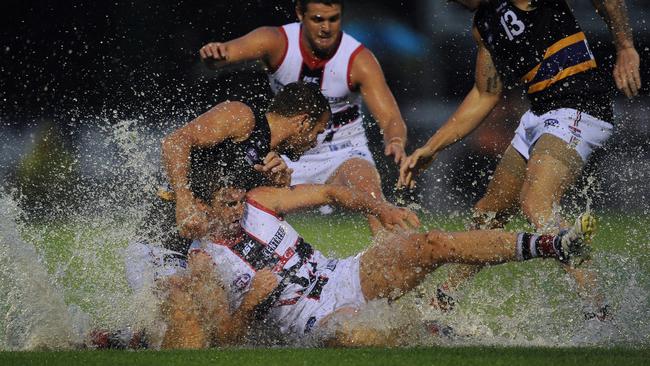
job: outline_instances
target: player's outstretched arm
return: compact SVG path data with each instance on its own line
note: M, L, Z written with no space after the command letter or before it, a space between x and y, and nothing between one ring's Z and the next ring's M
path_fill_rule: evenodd
M274 67L278 65L282 58L285 50L286 40L278 27L260 27L241 37L227 42L210 42L200 48L199 54L203 63L210 69L216 69L226 65L244 61L260 60L264 62L267 67Z
M473 29L474 37L478 44L478 49L475 73L475 84L458 108L443 125L428 141L425 145L415 151L401 163L398 186L414 187L415 177L429 166L439 151L464 138L479 126L499 101L502 89L502 83L489 52L483 43L477 30Z
M385 152L385 156L392 156L395 163L398 164L406 157L404 150L406 142L407 129L396 101L386 82L382 69L378 62L370 50L364 48L356 57L353 62L349 77L353 88L359 88L364 101L369 110L377 122L382 131L384 140Z
M624 0L591 0L597 11L604 19L613 37L613 41L617 51L617 57L613 72L613 74L617 88L623 92L628 97L632 97L637 95L641 87L640 66L640 58L634 46L632 31L629 22L626 8Z
M197 238L203 235L208 230L207 206L197 201L190 190L188 177L190 162L190 155L192 148L216 146L227 139L242 140L248 137L254 128L255 121L253 113L249 107L239 102L224 102L214 107L187 124L168 134L162 141L162 158L169 182L175 192L176 202L176 216L180 234L187 238Z
M406 228L419 226L419 221L416 215L408 209L396 207L370 195L347 186L328 184L324 185L314 184L305 184L284 188L260 187L248 192L247 197L280 214L284 214L328 204L335 205L352 211L366 213L376 216L386 228L391 229L398 227Z

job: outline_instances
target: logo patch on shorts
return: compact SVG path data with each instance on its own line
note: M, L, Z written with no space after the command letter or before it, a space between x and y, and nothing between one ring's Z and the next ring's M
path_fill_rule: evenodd
M546 119L544 122L544 127L558 127L559 125L559 121L555 119Z
M310 317L306 323L304 331L305 334L310 332L314 325L316 321L316 317L312 316L313 317Z

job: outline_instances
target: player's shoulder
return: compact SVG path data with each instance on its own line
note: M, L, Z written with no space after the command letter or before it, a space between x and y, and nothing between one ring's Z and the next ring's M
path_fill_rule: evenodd
M259 40L272 43L279 42L283 41L285 37L284 35L284 31L282 27L274 26L264 26L257 28L250 33Z
M236 139L243 139L248 138L251 132L253 131L256 124L256 118L254 110L251 107L244 103L239 101L226 101L220 104L220 106L223 112L233 117L231 118L224 119L228 124L227 128L231 131L231 136Z

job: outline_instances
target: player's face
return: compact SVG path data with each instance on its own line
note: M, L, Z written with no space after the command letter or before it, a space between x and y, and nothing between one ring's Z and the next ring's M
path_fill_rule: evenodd
M477 10L480 4L486 0L448 0L448 2L454 2L459 4L471 11L473 11Z
M331 115L332 114L328 112L323 114L315 124L308 124L308 127L303 128L299 131L287 142L287 146L283 149L283 153L289 157L294 162L308 150L316 146L318 141L318 135L324 132ZM307 118L306 114L303 118Z
M302 31L312 50L318 56L327 56L333 51L337 43L341 33L341 22L342 10L340 4L335 4L329 5L318 3L308 3L303 13L300 8L296 9L298 16L302 23Z
M210 228L212 233L222 236L228 237L237 234L240 230L240 222L243 215L244 207L244 199L246 192L241 189L228 187L217 190L211 203L210 222Z

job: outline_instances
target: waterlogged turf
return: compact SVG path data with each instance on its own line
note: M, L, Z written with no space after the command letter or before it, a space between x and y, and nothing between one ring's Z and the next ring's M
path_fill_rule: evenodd
M553 260L539 260L485 268L465 289L464 297L455 313L445 319L461 334L469 332L473 336L446 343L431 336L403 340L406 346L419 348L373 349L235 349L179 352L157 351L0 352L0 365L137 365L144 364L179 365L244 365L253 364L276 365L331 365L347 363L353 365L398 365L402 364L445 365L647 365L650 358L650 341L648 321L648 295L650 286L650 217L636 216L609 213L600 216L599 229L594 241L594 255L602 281L611 285L617 329L600 338L601 330L580 330L584 323L576 295L565 274ZM115 307L128 299L120 254L128 241L114 221L109 227L100 225L52 224L45 226L27 226L20 229L25 240L34 245L54 283L62 290L66 303L74 303L89 313L98 324L111 324ZM291 216L286 219L311 243L328 255L343 257L355 254L372 244L366 222L361 217L338 214L327 216L313 215ZM463 230L466 217L432 217L423 215L423 229ZM417 291L403 302L410 305L417 303L426 310L427 298L418 299ZM530 229L522 220L516 220L507 228L516 231ZM429 286L444 277L446 266L431 276ZM560 348L582 345L616 348ZM429 319L431 315L424 311L423 317ZM509 347L523 344L531 347ZM414 311L405 306L404 311Z
M310 366L327 365L439 365L443 366L472 365L488 366L493 365L561 366L566 365L586 365L590 366L607 365L647 365L650 358L650 350L643 349L546 348L490 348L468 347L448 348L434 347L432 348L382 349L248 349L193 351L142 351L138 352L118 351L42 352L11 352L0 353L0 364L7 366L20 365L50 365L54 366L87 365L135 366L140 365L177 365L181 366L206 365L235 365L239 366L252 365L306 365Z

